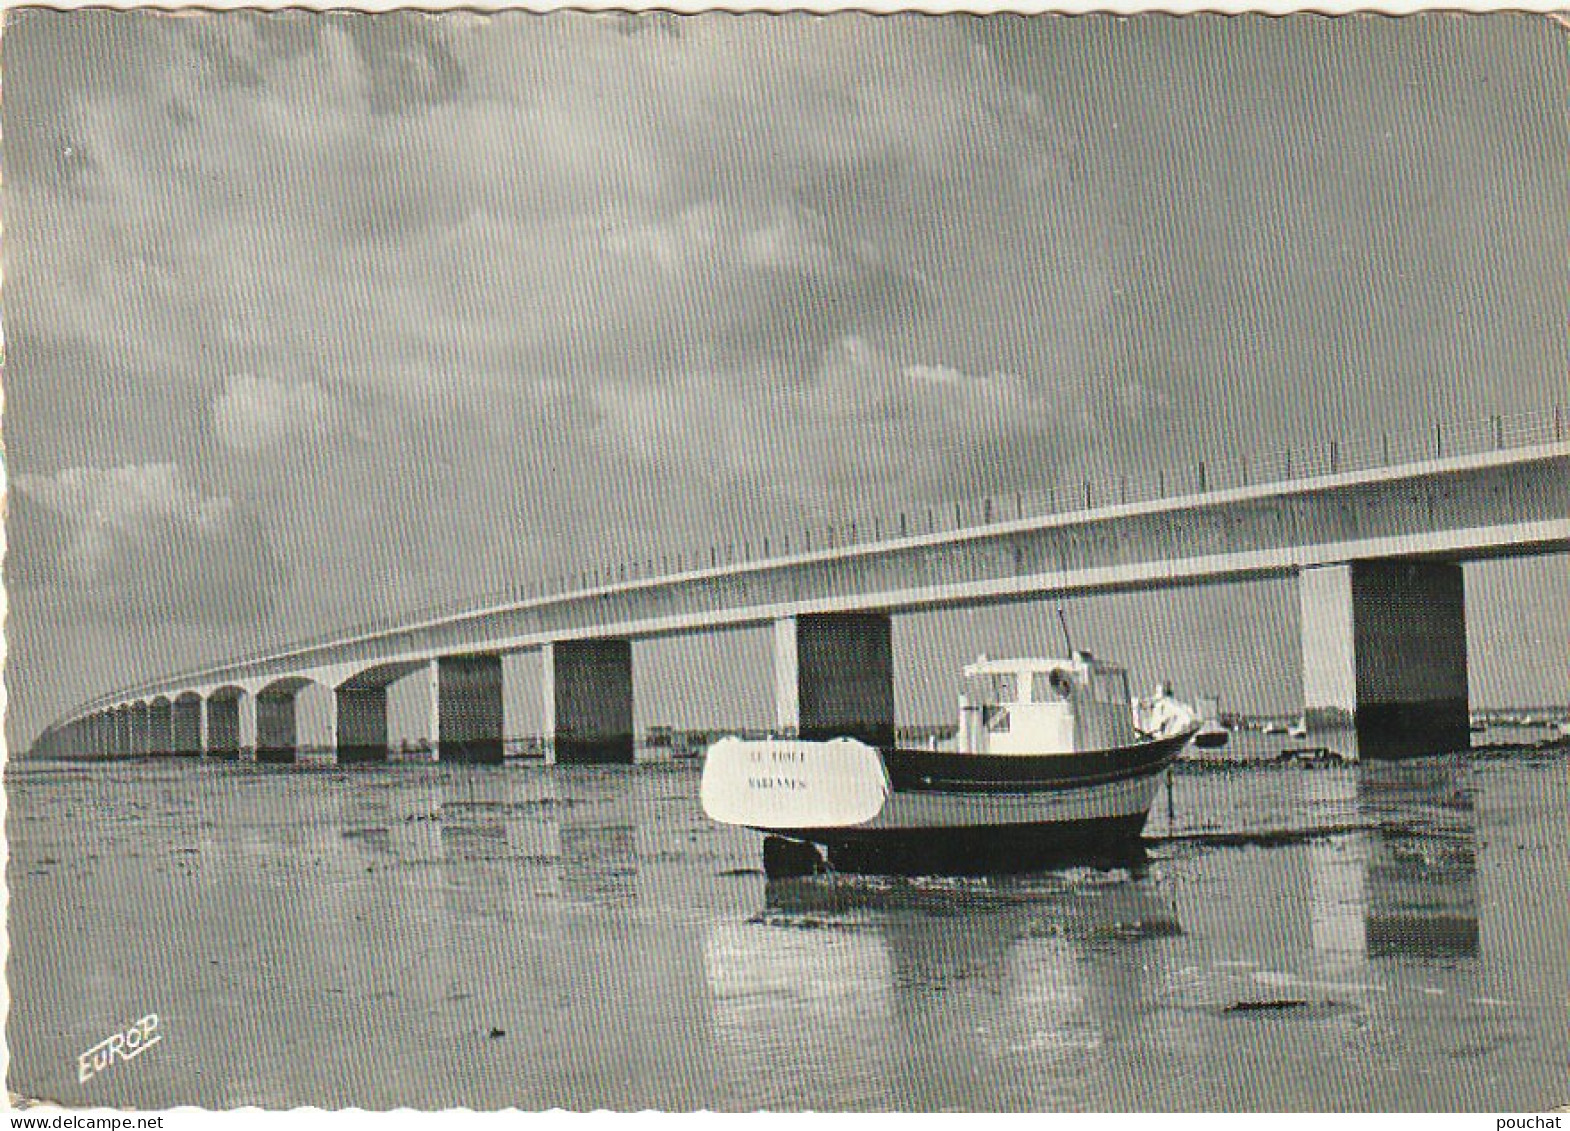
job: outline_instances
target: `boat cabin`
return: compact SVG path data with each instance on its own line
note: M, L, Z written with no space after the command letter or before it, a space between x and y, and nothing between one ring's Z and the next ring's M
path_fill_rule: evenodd
M1087 652L1076 651L1071 659L979 659L965 668L956 748L962 753L1005 755L1067 754L1128 746L1137 742L1125 669L1096 659Z

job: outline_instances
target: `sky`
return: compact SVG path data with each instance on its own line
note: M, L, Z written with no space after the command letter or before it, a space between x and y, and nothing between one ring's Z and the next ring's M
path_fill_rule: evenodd
M0 37L5 361L7 733L14 747L74 703L114 686L270 643L607 564L843 521L1310 444L1570 405L1570 62L1564 26L1517 14L1345 18L768 16L11 12ZM1240 708L1291 711L1300 700L1295 590L1288 582L1070 603L1081 637ZM1570 573L1563 557L1468 568L1473 700L1570 700ZM904 618L895 626L901 717L945 718L957 661L1056 640L1050 607ZM644 721L767 701L766 640L730 636L639 649Z

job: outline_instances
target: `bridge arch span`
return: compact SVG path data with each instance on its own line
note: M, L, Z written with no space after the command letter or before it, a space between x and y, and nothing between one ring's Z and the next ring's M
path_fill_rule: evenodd
M178 755L196 755L202 752L204 743L203 732L203 700L200 694L191 690L176 692L171 702L171 752Z
M406 727L412 718L406 713L415 702L424 701L418 712L424 716L404 738L416 740L413 748L446 761L500 763L503 757L502 676L499 652L399 656L367 665L331 665L311 673L334 686L335 744L339 763L387 761L394 738L390 694L399 682L409 680L399 713Z
M258 762L277 763L294 763L304 754L330 754L333 749L333 698L327 686L305 674L291 674L271 680L256 692L256 757Z
M138 699L132 703L129 714L129 753L134 756L145 756L151 752L151 734L150 703L145 699Z
M249 718L254 729L255 707L254 698L244 687L232 684L225 684L212 688L207 695L207 752L209 756L224 760L238 760L245 745L244 722Z
M132 753L131 736L131 722L132 712L130 703L123 702L111 707L107 713L108 718L109 752L116 756L127 756Z
M389 689L403 679L430 670L432 661L427 657L385 661L362 667L343 665L323 669L318 673L333 689L333 743L338 764L386 763L389 755Z
M168 755L173 751L172 732L172 700L166 695L159 694L150 700L148 711L148 753L155 755Z
M379 663L355 672L335 684L338 691L347 690L353 692L383 690L409 675L429 668L431 662L429 658L423 658Z
M317 682L308 676L302 675L290 675L274 679L262 686L257 692L258 697L266 697L277 698L295 695Z

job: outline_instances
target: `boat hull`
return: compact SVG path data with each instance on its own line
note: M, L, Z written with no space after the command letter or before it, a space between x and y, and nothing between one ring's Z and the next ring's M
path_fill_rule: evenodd
M1138 856L1141 833L1162 772L1172 764L1190 736L1186 733L1119 749L1067 756L982 756L911 750L883 751L892 791L878 815L861 824L828 828L766 828L759 831L825 849L829 865L842 871L896 873L1027 871L1064 861L1101 861ZM774 857L783 862L800 862L800 856L776 850Z
M1221 727L1203 727L1196 732L1191 740L1192 745L1198 749L1218 749L1226 746L1229 740L1229 733Z
M937 828L918 832L905 829L890 829L857 833L834 829L808 841L822 850L827 866L841 872L893 875L972 875L1026 872L1067 864L1115 865L1136 863L1145 856L1140 834L1146 820L1145 811L1113 818ZM768 868L771 877L814 869Z

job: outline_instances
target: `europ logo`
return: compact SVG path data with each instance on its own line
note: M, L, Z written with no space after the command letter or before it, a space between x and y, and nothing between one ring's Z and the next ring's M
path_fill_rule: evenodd
M90 1078L103 1072L117 1061L130 1061L163 1039L159 1030L158 1014L150 1013L132 1024L126 1030L111 1035L79 1056L78 1065L79 1082L85 1084Z

